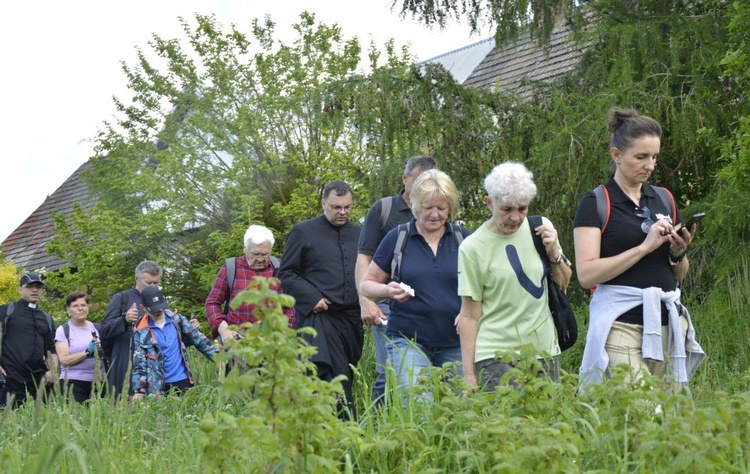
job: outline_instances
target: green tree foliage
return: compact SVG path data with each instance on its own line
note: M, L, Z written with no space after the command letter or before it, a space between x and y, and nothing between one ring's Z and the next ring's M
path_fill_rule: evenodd
M211 16L182 22L187 41L154 37L136 65L123 66L133 95L129 104L118 102L124 118L104 130L87 178L101 199L94 211L74 217L69 229L59 220L57 238L50 247L70 261L72 269L58 283L100 291L104 300L117 288L117 281L130 281L133 267L145 257L165 264L167 289L185 312L197 312L224 257L241 254L243 231L249 223L262 223L274 230L277 238L275 253L282 253L285 234L294 223L320 213L320 189L331 179L345 179L355 188L355 221L375 199L397 191L404 159L415 154L432 153L461 189L461 220L473 229L489 216L482 200L482 179L494 165L505 160L523 161L534 173L540 191L531 211L549 216L556 225L565 250L572 254L572 221L581 195L609 177L606 120L609 107L634 107L662 123L665 131L659 163L652 182L672 189L684 213L729 205L736 183L745 183L743 119L748 116L746 65L742 6L730 9L726 2L644 1L601 0L582 3L570 11L563 1L538 3L588 19L577 26L579 46L587 50L577 70L556 85L534 84L529 100L459 85L439 65L415 66L407 51L388 44L383 52L370 45L364 63L358 39L344 39L336 26L317 25L312 15L301 14L293 44L277 42L272 21L254 22L251 34L218 25ZM720 233L718 224L726 219L711 214L690 254L693 269L684 288L708 293L707 283L733 271L741 254L730 251L720 273L710 262L730 245L716 246L727 235L740 247L748 232L741 213ZM517 11L533 23L538 10L531 3Z
M295 27L299 36L290 46L275 41L273 22L254 22L251 36L233 26L226 31L211 17L197 16L194 24L182 21L186 42L153 36L150 55L141 50L137 66L123 66L133 95L131 104L117 102L123 118L99 135L97 152L86 175L90 187L101 199L91 213L76 212L69 225L59 217L57 237L49 249L68 260L73 268L56 281L67 288L86 286L105 299L117 289L116 281L128 281L136 264L146 257L163 263L168 272L165 281L169 293L181 303L180 310L198 311L223 258L242 252L241 234L249 223L262 223L276 232L279 253L288 230L296 222L319 214L322 187L331 179L344 179L355 188L355 219L361 217L374 199L397 191L405 159L414 154L432 153L464 189L464 219L479 222L473 203L480 201L475 176L490 169L503 144L516 142L504 111L516 101L482 91L464 88L440 67L417 68L406 50L398 51L391 42L382 53L371 45L364 64L358 39L343 39L338 28L315 23L313 15L303 14ZM109 272L106 280L97 279L101 272Z
M5 304L11 301L16 301L19 297L19 286L20 274L12 262L7 260L0 254L0 305Z
M712 255L712 262L716 282L720 287L726 280L733 287L736 283L736 279L743 275L741 262L748 263L750 256L746 243L750 237L750 224L747 217L750 213L750 119L750 32L747 27L750 22L750 6L745 2L731 2L728 15L731 20L728 26L728 44L722 60L723 71L722 80L731 90L736 91L732 98L731 107L737 110L732 126L732 133L728 134L725 141L718 141L712 130L705 135L716 143L721 143L721 168L718 173L717 188L710 204L711 226L716 237L716 247Z

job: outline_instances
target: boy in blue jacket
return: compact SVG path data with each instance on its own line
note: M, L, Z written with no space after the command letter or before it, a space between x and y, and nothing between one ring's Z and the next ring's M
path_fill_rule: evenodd
M131 380L131 387L134 393L133 399L140 399L147 395L154 394L159 396L171 390L183 391L192 387L194 383L185 349L187 344L194 346L209 359L213 359L216 350L211 341L190 323L188 319L173 310L168 309L166 301L160 289L155 285L144 288L141 293L142 302L147 314L136 324L133 339L133 358Z

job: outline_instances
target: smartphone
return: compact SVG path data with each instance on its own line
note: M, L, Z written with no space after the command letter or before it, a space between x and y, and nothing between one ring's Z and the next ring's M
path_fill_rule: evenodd
M676 225L674 229L674 230L678 232L682 230L684 228L689 228L695 223L701 220L707 214L704 212L700 212L702 213L697 213L692 215L688 221L683 225L681 223Z

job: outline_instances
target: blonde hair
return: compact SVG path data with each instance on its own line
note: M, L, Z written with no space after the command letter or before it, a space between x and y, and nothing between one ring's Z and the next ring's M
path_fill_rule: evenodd
M410 199L412 211L415 216L421 211L422 203L434 197L440 197L446 200L449 206L449 212L448 219L453 220L457 214L459 207L459 197L457 189L453 181L446 173L436 169L423 171L416 179L410 194Z

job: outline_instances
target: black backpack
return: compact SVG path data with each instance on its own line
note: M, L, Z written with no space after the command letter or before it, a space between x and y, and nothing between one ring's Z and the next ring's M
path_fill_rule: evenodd
M531 215L527 217L535 247L543 264L548 290L548 304L557 333L559 348L563 351L573 346L577 340L578 332L577 322L574 313L565 293L553 281L548 257L544 245L540 236L536 234L535 229L543 224L541 215Z

